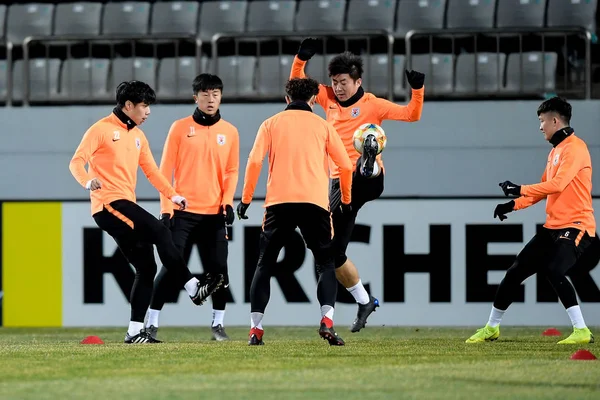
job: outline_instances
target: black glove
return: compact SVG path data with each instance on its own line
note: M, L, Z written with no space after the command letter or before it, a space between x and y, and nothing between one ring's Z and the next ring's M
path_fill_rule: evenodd
M406 77L408 82L412 89L421 89L424 85L425 74L422 73L414 70L409 71L405 70Z
M515 204L514 200L508 201L510 202L499 204L497 205L494 211L494 218L498 217L502 222L505 219L507 219L506 214L511 212L515 210L514 209Z
M246 211L248 208L250 204L246 204L242 202L240 202L237 207L237 213L238 219L248 219L248 216L246 215Z
M220 211L223 215L224 213L225 223L227 225L232 225L234 221L234 216L235 218L233 207L230 205L225 205L225 207L221 206Z
M351 204L347 204L341 203L340 206L340 210L342 214L347 215L351 214L352 210L352 208Z
M499 185L502 189L505 195L505 196L509 197L513 196L514 197L519 197L521 194L521 186L513 183L509 181L505 181L505 182L499 184Z
M305 38L301 43L297 54L299 59L303 61L307 61L313 57L317 50L318 40L314 38Z
M162 213L161 216L160 220L167 228L171 228L171 223L172 223L171 219L171 215L167 213Z

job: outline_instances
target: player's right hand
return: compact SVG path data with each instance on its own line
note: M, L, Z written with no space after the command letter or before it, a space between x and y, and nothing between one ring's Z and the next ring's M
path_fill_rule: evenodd
M180 209L181 210L185 210L187 207L187 200L183 197L178 195L171 197L171 201L175 204L179 205Z
M297 54L299 59L303 61L307 61L314 56L317 50L318 46L319 40L314 38L305 38L301 43Z
M340 206L340 210L342 214L347 215L351 214L352 210L352 208L351 204L347 204L341 203Z
M86 189L89 190L93 191L96 190L101 189L102 185L100 181L96 178L94 178L92 179L86 183Z
M240 202L236 208L238 219L248 219L248 217L246 214L246 212L250 204L246 204L242 202Z
M505 219L507 219L506 214L511 212L515 210L514 209L515 204L514 200L511 200L510 202L499 204L496 207L494 211L494 218L499 218L501 222Z

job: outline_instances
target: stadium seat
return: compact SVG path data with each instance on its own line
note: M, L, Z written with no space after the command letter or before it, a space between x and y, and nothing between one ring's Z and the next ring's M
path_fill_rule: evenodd
M146 57L136 57L135 59L131 58L117 58L112 61L112 80L109 86L113 90L117 85L124 81L139 80L144 82L154 88L156 87L156 79L157 59Z
M398 6L396 25L394 35L399 38L405 37L407 32L414 29L440 29L444 28L444 19L446 4L446 0L400 0Z
M7 61L5 60L0 60L0 102L4 103L7 99L8 74Z
M29 59L29 98L29 102L44 101L58 98L58 87L60 68L61 63L60 59ZM24 98L24 60L16 60L13 65L13 99L21 102Z
M592 32L595 32L596 26L596 18L597 0L549 0L547 12L547 27L580 26Z
M508 55L507 68L506 74L507 79L505 91L531 93L542 93L555 90L555 84L557 65L557 54L550 52L543 53L539 52L523 52L521 57L519 53L512 53ZM522 87L521 84L521 61L522 63Z
M277 1L269 0L265 1L261 0L256 0L249 3L248 10L247 32L270 31L293 31L294 27L294 22L296 7L296 0L283 0Z
M5 37L6 18L7 6L5 5L0 5L0 39L4 39Z
M210 1L201 3L200 17L198 31L200 39L205 42L210 41L214 34L220 32L234 32L241 33L245 31L246 21L246 12L249 4L244 0L232 0L230 1Z
M331 80L328 75L328 64L335 55L333 54L329 54L325 56L317 54L311 58L306 65L305 70L306 75L316 80L320 83L323 83L329 85Z
M254 78L256 66L256 56L226 56L224 57L219 57L217 61L217 67L216 74L232 89L227 89L227 93L234 93L239 96L245 96L249 97L255 95L254 84Z
M407 84L405 75L406 57L403 55L394 55L394 87L393 92L395 96L403 96L405 93L405 88Z
M369 30L386 30L393 33L394 27L394 19L397 0L349 0L348 11L346 26L346 31ZM399 1L401 4L404 0Z
M446 27L451 29L470 28L493 28L496 4L496 0L448 0L448 6L446 14Z
M199 3L195 1L167 1L154 3L152 8L151 25L151 34L168 34L191 35L195 35L197 31L199 8Z
M108 2L104 7L102 22L102 35L144 35L148 34L149 29L150 6L150 2L128 2L116 3Z
M29 36L50 36L52 33L52 21L54 8L54 4L45 4L31 3L29 4L14 4L8 7L6 30L6 38L8 42L12 42L15 46L20 46L25 38Z
M517 28L544 27L544 19L546 7L546 0L533 0L529 1L525 0L500 0L497 5L496 28L508 28L513 27Z
M344 20L346 5L346 0L312 0L310 1L300 1L298 5L298 10L295 21L295 30L301 32L306 32L322 30L338 31L342 31L344 27Z
M258 59L258 69L257 86L258 92L261 96L270 97L278 97L283 99L285 95L285 84L289 77L290 71L294 56L290 55L284 55L280 56L263 56Z
M78 2L76 3L61 3L56 6L54 21L54 35L100 35L100 28L102 9L102 3L84 2Z
M502 53L489 53L481 52L476 55L472 53L463 53L458 56L456 66L456 81L455 92L466 94L485 93L492 93L502 90L506 58L506 54Z
M110 60L106 59L86 59L69 59L64 61L62 65L60 77L61 86L60 97L70 100L75 100L107 98L113 93L108 91L108 84Z
M412 60L411 69L423 72L426 76L427 92L431 94L447 94L453 92L454 66L454 58L452 54L431 53L433 54L416 54L412 55Z
M363 56L366 66L363 75L363 81L362 85L365 90L374 94L377 96L384 97L388 95L388 79L389 73L388 54L372 54ZM394 55L394 92L399 89L398 84L401 89L404 78L404 55Z
M158 80L157 93L159 100L164 97L166 98L173 97L185 99L186 98L190 99L193 94L192 83L195 77L199 74L207 71L207 58L203 56L200 60L200 64L198 67L196 57L180 57L178 58L163 58L160 62L158 70Z

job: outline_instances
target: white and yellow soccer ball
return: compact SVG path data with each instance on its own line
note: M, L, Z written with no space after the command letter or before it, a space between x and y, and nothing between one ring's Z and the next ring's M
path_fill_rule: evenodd
M374 135L378 145L378 149L377 154L379 154L385 149L387 142L387 138L384 130L379 125L372 123L367 123L362 125L354 132L353 137L353 144L356 151L362 154L363 150L364 141L368 135Z

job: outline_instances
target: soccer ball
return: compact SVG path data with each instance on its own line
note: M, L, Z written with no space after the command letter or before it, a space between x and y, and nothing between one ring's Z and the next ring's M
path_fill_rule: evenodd
M371 123L367 123L362 125L354 132L353 137L353 144L356 151L362 154L363 152L363 147L365 138L369 135L374 135L378 145L378 149L377 154L379 154L385 149L387 141L386 135L384 131L379 125Z

